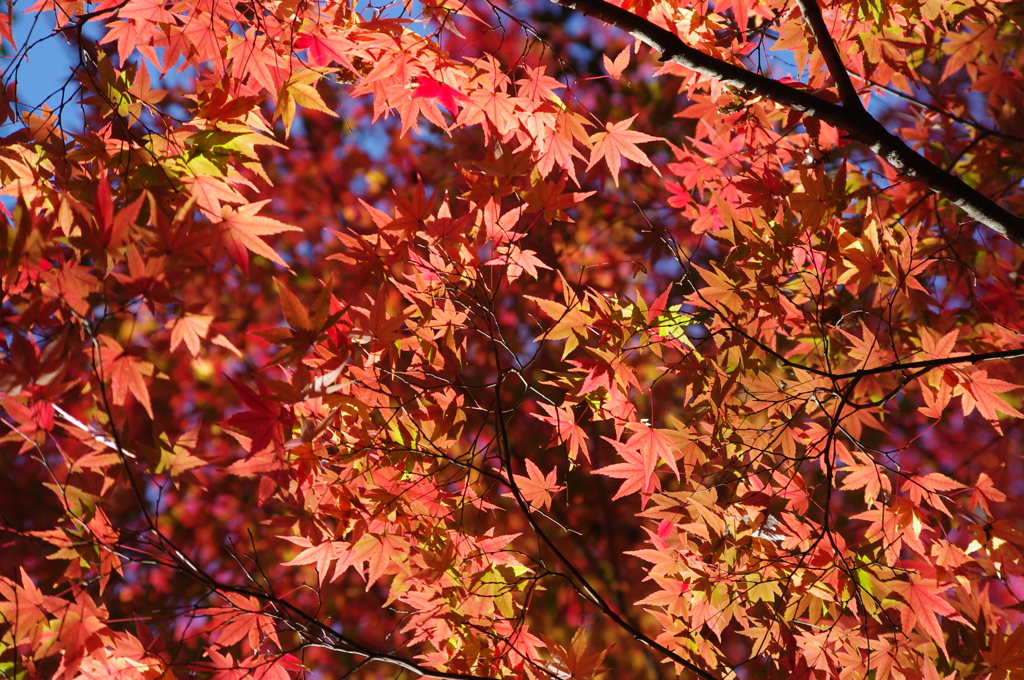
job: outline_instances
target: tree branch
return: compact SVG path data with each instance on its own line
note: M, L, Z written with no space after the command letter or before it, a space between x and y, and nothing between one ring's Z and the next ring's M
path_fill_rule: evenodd
M796 0L821 52L829 72L835 82L841 100L844 106L856 111L864 111L864 106L850 78L845 65L838 51L824 20L816 0Z
M917 153L864 110L833 103L807 92L708 55L684 43L677 35L637 15L602 0L550 0L564 7L577 10L623 30L661 53L662 62L674 62L733 87L745 90L822 121L844 131L852 138L863 143L895 169L910 178L920 182L964 211L970 218L983 224L1019 246L1024 247L1024 219L1011 213L989 198Z
M616 624L631 635L638 641L659 652L702 680L717 680L716 676L658 642L646 634L613 609L610 605L593 587L573 563L539 525L521 491L515 482L511 465L511 454L508 443L509 439L505 429L504 412L501 399L502 378L504 374L499 365L499 378L494 387L495 404L494 408L499 450L503 465L507 468L509 487L519 508L533 531L540 540L568 570L568 577L576 590Z
M971 354L964 354L957 356L908 362L895 362L868 369L861 369L846 373L830 375L833 380L851 379L860 379L864 377L898 371L909 370L927 370L943 366L950 366L960 364L975 364L987 361L1005 359L1011 359L1024 357L1024 349L1015 349L1002 351Z
M164 561L157 555L151 554L150 559L162 566L176 569L186 576L206 587L221 598L226 593L233 593L254 598L275 608L282 613L277 617L302 639L302 646L313 646L337 652L363 657L363 664L374 662L389 664L423 677L444 680L496 680L495 677L431 669L397 655L373 650L333 628L286 599L259 587L232 584L219 581L189 559L154 525L150 526L156 540L151 545L164 554L168 561Z

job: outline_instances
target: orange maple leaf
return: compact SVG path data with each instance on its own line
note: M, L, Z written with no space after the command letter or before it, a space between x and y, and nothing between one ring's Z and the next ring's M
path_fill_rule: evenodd
M151 419L154 415L145 378L153 374L153 365L128 352L114 339L108 336L99 336L103 346L100 351L101 360L107 372L114 403L120 406L125 404L127 396L130 392L145 409Z
M622 79L622 74L629 62L632 44L630 44L616 56L613 60L606 55L603 55L603 64L610 77L617 80Z
M989 502L1000 503L1006 501L1006 495L1001 491L995 488L993 481L987 473L981 472L971 494L970 505L972 511L976 510L980 507L988 516L992 516L992 511Z
M599 132L591 136L590 141L594 145L587 169L589 170L603 158L611 171L614 183L618 187L618 177L623 157L651 168L660 176L660 172L652 163L647 155L636 144L662 140L660 138L651 136L641 132L632 131L628 129L638 115L634 115L625 121L607 124L605 131Z
M626 462L610 465L595 471L596 473L625 480L611 500L616 500L638 491L648 495L660 489L660 479L652 473L648 474L648 458L635 449L626 449L621 454Z
M538 258L535 250L524 250L515 244L500 246L498 250L498 256L489 261L484 263L485 266L490 265L504 266L507 279L511 284L525 274L527 274L534 279L538 279L538 269L551 269L551 267Z
M184 342L190 353L195 357L199 354L201 340L206 337L214 317L209 315L186 314L181 317L175 317L168 321L165 327L171 331L170 347L172 352L176 350L178 346Z
M400 537L390 534L379 535L365 534L352 548L347 558L335 568L339 571L352 565L359 567L366 561L366 590L369 591L372 586L393 564L404 568L404 555L409 551L409 543Z
M549 671L554 671L558 677L575 678L591 678L603 674L601 666L609 649L592 652L588 649L590 646L587 632L583 628L579 628L567 648L542 635L553 658L553 663L548 666Z
M523 497L534 508L550 509L553 495L566 487L557 484L557 470L553 469L545 476L533 461L526 459L526 465L528 476L513 474L513 478Z
M936 615L946 617L955 615L955 610L941 594L948 588L933 579L923 579L912 576L910 583L894 583L894 590L902 595L906 602L906 606L902 608L901 621L903 629L909 631L915 628L926 635L939 646L945 656L949 658L945 645L945 638Z
M842 490L851 490L864 488L865 502L869 507L874 505L875 500L882 491L887 495L891 492L891 483L884 468L877 465L868 456L857 456L861 463L844 468L846 475L842 482Z
M557 407L544 403L539 403L540 408L550 414L546 416L537 413L531 414L536 418L555 427L555 430L548 448L566 444L566 453L572 465L580 453L589 463L588 436L586 430L579 426L570 406Z
M976 409L996 430L1001 432L998 422L998 412L1018 418L1024 418L1024 415L997 395L1018 389L1023 386L996 379L989 378L986 370L979 370L969 375L964 376L960 385L954 391L954 395L960 393L964 417L968 416Z
M294 566L310 564L315 564L320 586L327 580L331 565L347 554L348 544L341 541L326 541L315 545L307 538L299 536L284 536L283 538L305 549L289 561L282 563L282 566ZM334 580L338 577L345 566L339 565L334 573Z

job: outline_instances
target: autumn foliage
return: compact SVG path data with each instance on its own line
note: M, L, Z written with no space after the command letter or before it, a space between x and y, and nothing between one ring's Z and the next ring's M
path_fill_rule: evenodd
M1024 677L1024 276L1024 11L1000 0L721 0L444 0L382 4L333 0L41 0L0 13L5 68L0 108L0 283L0 678L285 680L292 678L789 678L1001 680ZM45 56L56 40L72 44L77 66L53 77L61 96L45 104L19 100L19 64ZM15 40L16 29L49 16L55 33Z

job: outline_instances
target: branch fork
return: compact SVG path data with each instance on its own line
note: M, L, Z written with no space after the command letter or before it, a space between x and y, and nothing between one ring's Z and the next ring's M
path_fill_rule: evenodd
M661 53L661 61L675 63L739 89L744 89L845 131L849 137L864 144L892 167L907 177L923 184L964 211L970 218L983 224L1019 246L1024 247L1024 218L1013 214L957 177L923 157L890 132L865 109L848 74L815 0L797 0L837 87L841 104L832 103L818 96L706 54L688 45L674 33L642 17L603 0L550 0L556 4L579 11L624 31Z

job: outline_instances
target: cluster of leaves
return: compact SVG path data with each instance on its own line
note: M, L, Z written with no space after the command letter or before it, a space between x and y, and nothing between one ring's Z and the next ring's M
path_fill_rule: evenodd
M994 2L878 2L603 0L375 4L293 1L40 0L23 15L0 15L0 40L21 59L36 46L15 44L11 24L50 14L79 52L71 93L82 118L20 103L11 77L0 107L3 234L0 244L0 529L0 677L147 678L285 679L310 671L369 678L405 671L440 678L591 678L611 669L622 677L1007 678L1024 673L1022 479L1022 250L1012 217L1024 215L1024 46L1019 8Z

